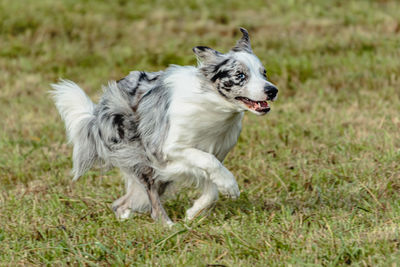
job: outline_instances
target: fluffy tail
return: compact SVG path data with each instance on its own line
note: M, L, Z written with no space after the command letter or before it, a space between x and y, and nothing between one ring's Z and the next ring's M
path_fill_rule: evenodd
M70 143L73 143L74 147L73 152L73 168L72 172L74 176L72 180L76 180L88 170L90 169L98 157L94 138L92 130L95 120L94 111L95 105L78 85L71 81L65 80L60 80L59 84L51 84L53 90L51 92L57 108L63 120L65 121L67 134Z

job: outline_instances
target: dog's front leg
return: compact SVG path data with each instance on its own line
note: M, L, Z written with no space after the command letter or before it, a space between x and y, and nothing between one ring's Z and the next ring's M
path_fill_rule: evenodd
M189 148L190 149L185 149L179 153L173 153L172 156L182 162L182 161L188 165L193 168L198 168L202 170L207 173L208 177L211 181L217 185L219 191L223 194L235 199L235 198L239 197L240 193L238 185L232 173L213 155L197 149Z
M208 208L214 203L218 200L218 191L217 187L212 181L208 180L204 182L203 187L203 191L200 197L196 200L191 208L186 211L186 218L187 220L191 220L196 216Z

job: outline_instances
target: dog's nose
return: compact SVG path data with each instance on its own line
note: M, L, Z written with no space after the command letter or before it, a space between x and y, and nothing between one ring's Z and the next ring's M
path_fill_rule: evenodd
M278 90L275 86L269 85L268 85L264 87L264 92L267 94L268 100L273 100L276 96L278 92Z

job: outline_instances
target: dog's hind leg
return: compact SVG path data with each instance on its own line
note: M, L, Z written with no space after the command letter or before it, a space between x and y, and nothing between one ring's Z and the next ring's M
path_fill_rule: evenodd
M159 192L160 190L160 184L158 183L152 183L147 190L151 205L151 217L156 221L160 220L167 225L170 226L174 225L174 224L167 214L160 200Z
M126 194L120 198L115 201L112 205L113 210L115 214L118 219L126 219L130 216L131 212L146 213L151 210L151 205L146 190L142 184L138 180L135 175L131 174L125 174L125 180Z
M146 190L150 204L151 208L151 217L156 221L161 220L165 225L171 226L174 224L167 214L160 200L160 195L165 191L165 187L169 184L167 183L163 183L155 180L153 176L154 175L153 170L149 167L141 167L136 170L140 170L138 176L139 180L142 184Z
M209 180L205 180L204 182L202 195L196 200L191 208L186 211L186 218L187 220L191 220L196 216L208 208L214 203L218 200L218 189L216 185L211 181Z
M126 194L114 202L112 206L117 218L121 219L125 219L129 217L132 211L137 212L151 212L151 216L155 221L160 220L164 223L170 226L174 224L168 216L160 201L160 195L164 193L164 192L169 183L154 182L151 169L147 167L141 168L136 166L137 177L132 173L125 173L126 185Z

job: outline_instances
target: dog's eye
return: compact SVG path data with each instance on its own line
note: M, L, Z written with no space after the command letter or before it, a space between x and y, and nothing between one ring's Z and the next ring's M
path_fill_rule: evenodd
M245 79L246 75L243 73L241 72L237 74L236 77L237 79L241 80Z

